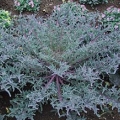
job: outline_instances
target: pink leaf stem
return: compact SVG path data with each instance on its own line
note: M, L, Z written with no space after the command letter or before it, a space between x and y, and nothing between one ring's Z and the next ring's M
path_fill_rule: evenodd
M45 88L47 89L50 84L51 84L54 79L56 75L53 75L52 77L46 85Z
M64 84L62 79L59 77L58 76L58 81L63 85Z
M58 95L59 101L62 101L62 99L60 87L59 81L59 77L57 75L56 79L56 83L58 91Z

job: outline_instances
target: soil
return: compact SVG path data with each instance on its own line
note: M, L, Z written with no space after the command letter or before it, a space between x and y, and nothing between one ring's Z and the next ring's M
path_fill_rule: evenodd
M42 2L40 6L40 10L39 11L35 13L31 12L24 12L21 14L36 14L38 16L47 17L52 13L54 6L59 5L62 3L62 0L42 0ZM34 118L34 120L66 120L66 118L65 117L59 118L59 116L54 112L50 112L54 110L53 109L49 104L43 106L43 111L42 113L38 112L36 112L36 114ZM83 114L87 117L87 120L120 120L120 113L117 112L117 109L113 109L115 110L111 110L111 111L104 114L99 118L95 115L94 115L93 111L88 110L87 114ZM113 6L119 8L120 8L120 0L108 0L110 1L106 4L103 4L97 5L93 7L92 7L89 5L85 5L88 10L91 11L97 11L104 12L108 7ZM12 99L12 97L9 97L7 93L5 92L1 92L0 95L0 113L3 114L8 112L8 108L10 107L10 99ZM0 9L4 9L9 11L13 15L19 15L19 13L14 7L14 1L12 0L0 0ZM14 120L16 119L10 118L6 120ZM78 0L73 0L73 1L78 3ZM14 95L13 96L14 98Z

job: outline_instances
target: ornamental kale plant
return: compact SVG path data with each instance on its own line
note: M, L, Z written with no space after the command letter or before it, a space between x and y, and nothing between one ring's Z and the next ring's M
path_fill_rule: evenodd
M53 13L50 17L46 19L40 18L35 18L35 16L26 16L28 17L21 16L18 18L16 20L15 26L10 28L6 30L0 29L1 32L0 43L0 91L6 91L11 97L11 92L17 90L20 92L11 101L10 113L5 116L9 116L14 117L18 120L24 120L27 118L33 120L33 116L38 109L45 103L49 101L52 106L57 112L59 116L66 116L72 119L72 115L80 116L82 112L87 113L87 109L93 110L96 115L99 116L98 111L108 107L112 104L112 109L117 108L120 113L120 90L119 86L110 81L111 86L109 87L106 83L104 78L107 76L116 75L119 69L120 61L120 30L116 29L113 31L108 32L111 28L111 26L103 27L102 21L99 20L99 13L89 13L83 10L80 6L70 2L71 3L66 3L56 7ZM26 90L25 87L28 83L30 86L29 90ZM60 113L64 110L64 114ZM84 118L80 117L82 119L86 119Z
M108 3L108 0L79 0L80 3L85 4L90 4L91 6L103 3Z
M23 10L30 11L38 11L39 10L39 6L41 2L41 0L14 0L14 2L16 9L17 10L21 12L25 11Z

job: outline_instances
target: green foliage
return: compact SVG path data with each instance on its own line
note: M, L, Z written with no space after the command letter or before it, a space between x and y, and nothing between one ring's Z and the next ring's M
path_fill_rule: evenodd
M14 3L17 10L21 12L25 10L26 11L38 11L39 9L39 7L41 0L14 0Z
M109 76L116 73L120 64L120 43L120 30L116 29L113 31L107 32L111 29L111 25L103 28L102 21L97 21L99 17L99 13L89 13L83 10L80 6L70 2L71 3L66 3L56 7L52 15L48 19L38 18L36 20L35 16L26 16L28 17L20 16L16 21L16 25L13 27L6 30L0 29L1 33L0 42L0 91L5 91L9 94L16 89L18 89L20 93L11 101L12 106L8 115L9 116L15 117L19 120L25 120L26 118L33 119L34 112L39 109L39 105L43 104L47 101L49 101L53 108L57 110L59 116L67 115L69 119L73 115L70 111L75 112L74 116L79 115L83 112L87 112L86 108L94 111L95 114L99 116L98 111L99 111L98 104L102 111L104 107L107 108L109 104L112 104L112 109L117 108L120 113L120 96L119 98L120 91L119 87L115 83L110 87L104 85L105 81L101 76L107 74L109 78ZM31 88L27 92L24 87L29 83ZM65 114L61 114L60 110L64 110ZM86 119L81 117L80 119Z
M5 27L3 28L8 27L11 25L11 20L10 13L9 12L4 10L0 10L0 26Z
M80 3L85 4L90 4L91 6L103 3L108 3L108 0L79 0Z
M78 116L75 112L71 112L71 113L69 116L68 115L66 120L88 120L84 117Z

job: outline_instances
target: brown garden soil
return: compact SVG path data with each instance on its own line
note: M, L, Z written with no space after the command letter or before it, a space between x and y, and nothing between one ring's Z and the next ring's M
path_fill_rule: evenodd
M23 12L22 14L30 15L31 14L36 14L38 16L46 17L50 15L52 13L54 6L59 5L62 3L62 0L42 0L42 2L40 6L40 10L39 11L35 13L31 12ZM66 120L66 118L65 117L59 118L59 116L54 112L50 112L54 110L52 108L48 103L47 105L43 105L43 111L42 113L38 112L36 112L36 114L34 118L34 120ZM120 120L120 115L115 108L114 110L108 111L110 112L105 113L99 118L95 115L94 114L92 111L88 110L87 114L82 113L87 117L87 120ZM89 6L91 5L86 5L86 8L90 11L98 11L102 12L106 10L108 7L113 6L119 8L120 8L120 0L109 0L109 2L110 3L97 5L93 7ZM12 97L9 97L7 93L3 92L1 93L0 94L0 113L5 113L9 112L10 103L10 99L12 99ZM0 0L0 9L4 9L10 11L12 15L19 15L19 12L15 10L14 5L14 1L12 0ZM73 1L78 3L79 4L78 0L73 0ZM7 120L14 120L16 119L10 118Z

